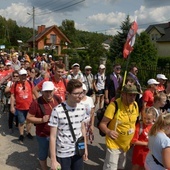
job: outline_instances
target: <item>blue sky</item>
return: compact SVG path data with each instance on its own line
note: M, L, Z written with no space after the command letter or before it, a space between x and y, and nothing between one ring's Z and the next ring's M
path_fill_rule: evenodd
M119 29L122 21L124 21L127 15L130 15L131 20L133 21L136 15L139 28L138 33L147 28L150 24L170 22L170 1L166 0L1 0L0 11L0 15L7 19L12 18L10 19L16 20L17 24L21 26L31 27L33 26L32 15L28 15L27 13L32 14L32 7L35 6L35 27L37 28L38 25L43 25L50 26L54 24L60 26L63 20L67 19L74 20L76 29L95 32L101 32L107 34L114 35Z

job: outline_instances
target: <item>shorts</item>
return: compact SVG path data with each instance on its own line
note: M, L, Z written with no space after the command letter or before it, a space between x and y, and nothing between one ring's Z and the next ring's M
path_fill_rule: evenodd
M103 170L112 170L123 169L125 168L126 160L126 152L125 152L121 149L111 149L107 148L106 153L105 161L104 163Z
M100 89L102 90L98 90L96 93L97 96L101 96L104 95L104 89Z
M18 117L18 121L20 124L24 124L25 121L27 116L28 110L19 110L17 108L15 113Z
M36 136L38 144L39 149L38 152L38 157L40 161L42 161L46 160L49 154L49 137L44 137Z

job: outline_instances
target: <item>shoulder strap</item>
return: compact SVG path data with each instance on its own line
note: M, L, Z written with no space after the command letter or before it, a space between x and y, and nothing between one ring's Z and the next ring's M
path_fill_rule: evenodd
M32 90L32 84L30 80L27 80L31 88Z
M37 100L38 103L41 111L43 114L44 116L45 114L45 109L43 104L42 103L42 98L40 96Z
M115 106L115 110L114 115L115 116L118 110L118 104L116 100L114 102ZM113 116L113 118L114 118L114 117Z
M58 95L54 95L54 97L53 97L58 103L59 104L63 101L61 99Z
M74 132L70 119L68 113L68 109L67 111L66 107L64 103L61 103L62 106L66 115L69 125L72 136L74 141L76 141L75 133Z

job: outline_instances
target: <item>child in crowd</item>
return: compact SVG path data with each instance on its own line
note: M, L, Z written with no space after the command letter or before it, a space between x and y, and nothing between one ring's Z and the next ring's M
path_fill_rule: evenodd
M155 111L156 117L157 119L158 117L162 112L163 115L162 109L165 105L166 103L167 97L165 93L163 92L159 92L158 94L154 96L154 101L153 106L152 106L148 109L153 110L154 113Z
M155 117L156 115L154 111L147 108L143 114L142 119L143 120L136 124L136 128L134 136L131 142L133 145L134 143L134 148L132 157L132 161L133 167L132 165L132 170L145 170L144 165L145 159L148 152L149 151L148 146L148 133L152 126L155 120Z

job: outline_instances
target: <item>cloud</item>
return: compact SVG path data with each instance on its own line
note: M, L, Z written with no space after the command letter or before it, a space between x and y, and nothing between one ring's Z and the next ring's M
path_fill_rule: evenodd
M135 11L134 14L136 17L137 15L137 22L139 23L139 27L141 28L145 28L149 26L150 25L160 23L164 23L169 22L170 15L169 10L170 12L170 6L165 7L151 8L146 8L145 6L141 6L140 9Z
M168 0L144 0L144 6L146 6L146 8L162 7L165 6L170 6L170 1Z

